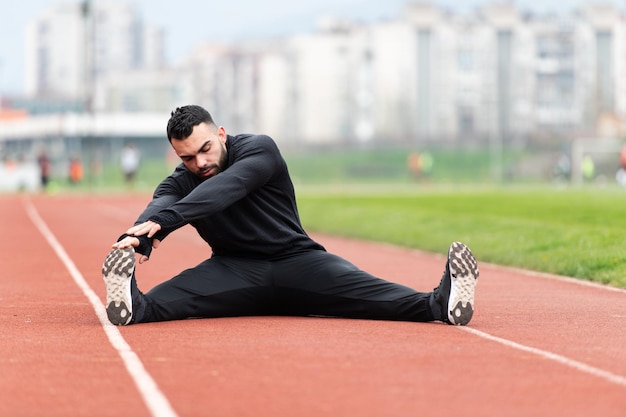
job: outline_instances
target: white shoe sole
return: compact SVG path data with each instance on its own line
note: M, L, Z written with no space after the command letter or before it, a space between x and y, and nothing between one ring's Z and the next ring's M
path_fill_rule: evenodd
M112 324L120 326L126 325L131 321L132 315L131 279L135 268L135 251L131 248L114 249L108 254L103 263L102 270L103 277L106 289L106 309L109 320Z
M466 325L471 320L474 310L474 300L475 288L479 274L477 262L469 248L465 245L459 242L455 242L450 246L449 253L449 267L451 283L448 304L448 318L450 322L455 325Z

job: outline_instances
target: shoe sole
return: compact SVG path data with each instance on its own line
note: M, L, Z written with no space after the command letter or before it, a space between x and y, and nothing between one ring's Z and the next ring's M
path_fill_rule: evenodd
M474 298L475 288L479 275L478 264L470 249L465 245L459 242L454 242L450 247L448 257L451 283L448 304L448 318L451 324L458 325L466 325L471 320L474 310Z
M132 314L131 278L135 268L135 251L131 248L123 249L112 249L103 262L102 273L106 289L106 309L109 320L112 324L120 326L127 325L131 320Z

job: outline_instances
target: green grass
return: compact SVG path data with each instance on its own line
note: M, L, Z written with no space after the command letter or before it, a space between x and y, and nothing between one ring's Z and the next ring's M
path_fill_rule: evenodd
M298 202L302 220L308 230L390 243L444 254L450 242L457 240L467 243L480 261L488 262L565 275L609 284L626 288L626 254L623 243L626 226L626 191L615 188L580 188L560 189L547 186L542 188L479 188L412 190L407 187L380 192L364 189L346 192L347 188L327 191L304 188L300 190Z

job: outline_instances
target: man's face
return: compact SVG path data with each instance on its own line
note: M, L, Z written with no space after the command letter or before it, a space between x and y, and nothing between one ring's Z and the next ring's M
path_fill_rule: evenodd
M227 135L223 127L218 127L204 123L195 126L190 136L184 139L172 138L171 143L174 150L188 170L204 180L218 174L224 169L227 159L227 151L225 145Z

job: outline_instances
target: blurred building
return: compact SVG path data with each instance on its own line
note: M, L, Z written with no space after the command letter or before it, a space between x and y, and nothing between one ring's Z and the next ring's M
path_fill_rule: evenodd
M125 88L133 85L118 81L128 74L139 71L155 71L165 68L162 30L143 25L140 12L132 3L121 1L84 1L77 3L59 2L46 9L28 25L26 36L26 65L25 90L28 97L43 100L75 101L92 110L97 102L101 110L107 107L106 97L112 97L113 107L126 98L126 94L116 94L121 83ZM131 110L137 110L137 100L127 99ZM162 79L157 79L158 84L163 84ZM144 80L144 86L149 84Z
M377 139L402 143L455 142L504 143L522 141L535 134L595 135L603 121L625 118L624 21L619 11L611 7L593 6L563 16L539 16L523 13L511 4L493 5L466 15L457 15L428 4L410 4L400 18L366 26L344 21L324 21L317 32L265 43L242 43L226 46L208 45L190 57L184 78L190 82L180 100L206 104L223 123L237 130L269 131L286 141L297 143L350 143Z
M41 102L57 102L77 101L98 112L166 112L179 105L198 102L210 110L218 122L232 131L268 132L284 143L336 145L376 141L405 144L462 143L488 144L497 148L509 143L522 143L533 137L621 135L626 117L625 21L620 11L610 6L592 6L563 15L541 16L525 13L511 4L495 4L460 15L426 3L410 3L398 18L366 25L344 20L324 20L317 31L288 38L246 41L227 44L206 43L176 67L167 67L163 61L163 33L142 23L139 12L129 2L85 1L79 4L61 4L49 8L31 23L27 38L27 92Z

